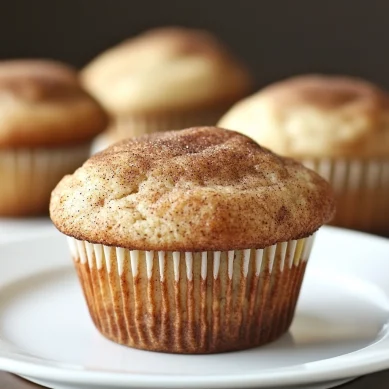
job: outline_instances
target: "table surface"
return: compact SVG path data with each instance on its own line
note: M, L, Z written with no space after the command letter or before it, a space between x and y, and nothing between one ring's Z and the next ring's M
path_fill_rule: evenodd
M378 373L367 376L356 380L350 383L343 385L338 388L347 389L387 389L389 386L389 370L387 371ZM0 372L0 389L32 389L43 388L38 385L32 384L20 378L4 372Z

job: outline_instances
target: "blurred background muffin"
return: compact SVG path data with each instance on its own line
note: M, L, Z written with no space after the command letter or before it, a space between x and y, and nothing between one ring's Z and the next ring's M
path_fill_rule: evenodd
M47 213L51 191L64 174L74 171L88 156L91 140L106 127L108 121L107 116L97 102L84 91L79 84L77 72L69 66L54 61L44 60L9 60L0 62L0 175L1 179L0 202L0 216L26 216Z
M317 174L291 159L279 157L243 135L213 127L202 127L177 131L157 133L123 141L95 155L72 175L64 177L53 192L50 208L51 217L56 227L68 237L74 262L93 321L100 332L113 341L129 346L149 350L180 353L211 353L252 348L279 338L290 326L316 231L334 215L334 198L329 184Z
M220 126L241 132L277 153L295 158L325 177L333 186L337 196L337 214L333 223L343 227L359 229L372 232L382 233L389 232L389 95L383 90L365 80L343 76L306 75L291 78L266 87L258 93L236 104L219 122Z
M365 4L357 2L326 2L314 3L308 0L302 0L297 3L282 3L282 11L280 2L249 2L243 7L237 7L234 2L198 0L194 2L180 2L168 0L155 12L155 4L147 0L141 1L128 13L128 0L118 0L109 3L98 0L90 7L78 2L68 2L54 3L49 0L41 0L39 8L33 3L16 1L4 3L0 17L0 58L48 57L71 63L81 70L93 58L126 38L139 36L143 32L164 26L181 25L187 28L205 30L217 37L252 69L256 89L296 74L314 73L343 74L367 79L389 90L389 75L385 58L388 2L381 2ZM8 35L12 29L12 40Z
M159 131L171 130L198 125L212 125L238 100L247 95L253 87L253 81L246 67L230 54L228 50L211 34L205 31L178 27L168 27L154 29L127 40L101 54L82 70L81 77L82 83L89 92L96 97L111 115L113 119L111 131L104 140L108 143L113 140Z

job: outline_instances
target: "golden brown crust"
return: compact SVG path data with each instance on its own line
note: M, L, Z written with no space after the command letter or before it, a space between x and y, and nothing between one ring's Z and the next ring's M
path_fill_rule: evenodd
M11 60L0 62L0 113L1 117L0 128L0 148L29 147L54 147L60 145L81 143L91 139L105 128L108 122L107 116L97 102L82 89L79 83L76 71L71 67L54 61L44 60Z
M103 105L108 111L115 115L132 114L158 114L166 112L190 112L194 109L207 108L226 108L249 93L252 87L252 79L246 68L228 53L225 47L210 34L205 31L174 27L152 30L125 41L101 54L84 69L81 77L85 86Z
M58 229L67 235L91 242L142 250L186 251L219 250L266 247L275 243L310 235L331 218L334 212L334 203L330 185L316 174L291 159L284 159L259 146L250 139L237 133L214 127L201 127L173 132L159 133L123 141L92 157L74 175L65 177L53 192L51 202L51 217Z
M50 88L50 83L58 83L78 85L79 83L76 69L71 66L54 60L44 59L15 59L13 60L6 60L0 61L0 88L2 89L4 86L13 85L18 88L18 91L24 87L28 88L29 86L31 92L37 91L39 87L35 85L35 80L39 79L43 85L47 84ZM27 83L27 86L23 85Z
M271 85L237 104L218 122L220 126L241 132L251 137L261 144L280 154L296 157L376 157L389 156L389 94L363 79L342 76L306 75L291 78Z

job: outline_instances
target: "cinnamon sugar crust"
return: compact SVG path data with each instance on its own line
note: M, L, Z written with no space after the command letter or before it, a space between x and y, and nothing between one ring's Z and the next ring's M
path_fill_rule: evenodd
M132 249L174 251L194 251L260 248L310 235L322 225L330 220L334 212L334 201L330 185L315 173L290 159L279 157L241 134L214 127L198 127L175 132L158 133L121 142L92 157L72 175L65 176L53 192L50 207L51 217L57 228L65 234L81 240Z
M21 147L46 147L81 143L89 140L105 129L108 122L107 115L95 100L83 90L79 83L76 70L69 66L55 61L47 60L9 60L0 62L0 148Z

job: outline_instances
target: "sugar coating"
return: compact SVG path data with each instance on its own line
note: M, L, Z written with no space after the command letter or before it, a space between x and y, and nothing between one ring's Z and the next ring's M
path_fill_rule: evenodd
M235 132L213 127L200 127L173 132L159 133L123 141L92 157L72 175L64 177L52 194L50 210L52 220L58 229L69 236L95 243L142 250L187 251L221 250L263 248L277 243L310 235L334 215L334 201L330 185L315 173L290 159L282 158L261 147L249 138Z

